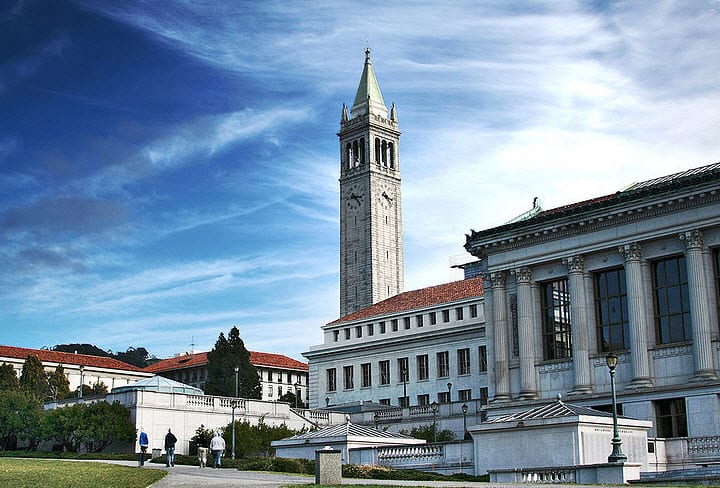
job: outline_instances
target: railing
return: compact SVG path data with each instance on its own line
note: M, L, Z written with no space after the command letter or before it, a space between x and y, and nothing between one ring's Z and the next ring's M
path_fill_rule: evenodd
M708 436L706 437L691 437L687 439L688 445L688 455L691 459L712 458L720 458L720 436Z
M393 408L395 409L380 410L376 411L375 414L376 419L380 421L384 421L401 420L403 415L403 408Z
M414 459L421 459L426 460L430 458L441 459L443 458L444 454L442 445L419 445L417 446L394 447L378 448L378 459L381 463L384 461Z
M214 405L213 397L202 395L187 395L187 405L191 406L210 407L212 408Z
M576 469L571 467L548 467L546 468L521 468L515 469L493 470L489 471L491 482L504 482L548 484L565 483L576 483Z
M409 417L428 416L432 416L432 411L430 405L419 405L417 406L413 406L409 407Z
M242 410L246 410L247 406L247 401L244 399L237 398L219 397L220 403L220 408L227 408L232 409L233 407Z

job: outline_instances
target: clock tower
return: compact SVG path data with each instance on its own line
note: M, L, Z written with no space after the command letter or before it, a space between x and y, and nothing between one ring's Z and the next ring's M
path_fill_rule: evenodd
M388 113L370 59L370 49L365 50L365 63L354 102L348 114L347 106L343 105L339 134L340 158L340 317L344 316L400 293L404 285L399 147L400 134L394 103Z

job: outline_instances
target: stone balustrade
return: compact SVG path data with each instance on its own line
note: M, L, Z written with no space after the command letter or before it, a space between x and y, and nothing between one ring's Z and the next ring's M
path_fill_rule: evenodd
M691 437L687 439L688 445L688 455L692 460L712 458L720 459L720 436L708 436L706 437Z

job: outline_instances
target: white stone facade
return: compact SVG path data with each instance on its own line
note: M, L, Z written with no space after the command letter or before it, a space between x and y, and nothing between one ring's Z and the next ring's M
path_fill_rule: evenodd
M605 357L611 349L620 358L615 375L618 387L618 401L625 416L653 421L650 437L665 438L720 436L720 410L718 296L720 280L720 165L713 165L645 182L613 195L542 213L526 220L468 235L466 249L482 260L486 286L485 312L489 343L490 395L489 416L499 415L531 404L536 399L552 399L559 393L578 404L607 408L610 403L610 379Z

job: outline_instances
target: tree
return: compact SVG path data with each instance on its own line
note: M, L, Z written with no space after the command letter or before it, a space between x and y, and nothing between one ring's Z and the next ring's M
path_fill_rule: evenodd
M65 375L63 366L59 364L48 380L53 395L55 400L61 400L70 396L69 381Z
M270 426L264 423L264 417L261 417L256 425L252 425L249 421L246 420L235 422L235 438L243 440L236 444L236 457L241 458L255 456L271 456L274 452L274 448L271 447L271 442L293 436L303 432L305 430L297 431L291 429L284 423L279 426ZM227 449L231 450L232 424L228 424L223 430L223 437L226 441Z
M23 367L19 381L20 388L28 393L32 393L41 400L52 396L49 383L42 363L36 355L28 355Z
M130 419L130 412L117 401L110 404L106 401L92 403L84 412L84 431L83 440L88 452L101 452L114 442L129 442L135 440L135 428Z
M49 438L53 439L62 445L65 450L71 452L78 452L87 434L85 423L85 411L89 406L84 403L79 403L70 406L47 411L45 420L46 432Z
M70 344L62 344L54 346L51 350L55 351L90 355L104 357L111 357L111 354L101 349L94 345L85 343L74 343Z
M291 407L295 407L297 405L298 408L306 408L306 405L302 401L302 400L297 397L295 393L291 391L288 391L279 397L279 401L289 403Z
M409 435L414 438L423 439L430 443L435 441L440 442L447 442L455 440L455 435L452 431L445 429L436 432L436 426L432 424L422 425L423 426L413 427L410 432L403 429L399 432L404 435Z
M0 367L0 391L15 390L19 390L19 383L18 378L12 365L4 363Z
M150 355L146 348L142 347L137 348L129 347L126 352L118 352L113 356L123 362L142 368L144 368L149 365L147 360L151 359Z
M208 363L208 372L209 378L205 387L206 394L212 395L235 396L235 367L239 367L238 378L239 396L244 398L261 399L261 386L259 376L257 371L250 361L250 354L240 337L238 328L233 326L229 332L228 338L221 332L213 350L207 353Z
M28 442L32 448L37 446L41 435L42 417L44 412L40 400L33 394L17 389L13 390L0 390L0 450L16 450L18 441Z

